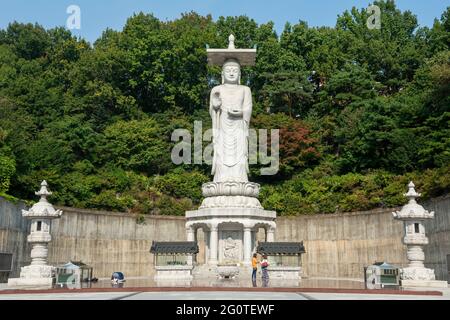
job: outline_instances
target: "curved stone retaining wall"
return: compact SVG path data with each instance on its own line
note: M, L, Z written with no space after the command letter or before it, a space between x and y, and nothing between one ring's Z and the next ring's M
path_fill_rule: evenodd
M53 240L49 246L49 260L54 266L72 260L80 260L92 266L96 277L109 277L115 271L122 271L127 276L149 276L153 274L153 257L149 252L152 240L163 241L186 241L185 221L184 217L157 216L148 216L143 223L138 223L135 217L128 214L60 207L64 212L62 218L53 222L52 234ZM309 277L362 278L363 267L374 262L383 260L399 266L406 265L406 247L402 244L403 226L401 222L394 220L391 213L394 209L384 209L361 212L338 214L306 215L294 217L277 217L276 241L303 241L307 252L302 256L304 273ZM447 281L447 269L446 256L450 254L450 197L448 196L423 203L425 208L436 212L434 220L426 222L426 229L430 242L425 248L427 267L434 268L438 279ZM29 248L26 243L28 223L21 217L21 210L25 207L23 203L13 204L0 198L0 252L13 252L13 271L10 276L17 276L21 267L29 262ZM199 233L200 256L204 250L201 241L202 237Z

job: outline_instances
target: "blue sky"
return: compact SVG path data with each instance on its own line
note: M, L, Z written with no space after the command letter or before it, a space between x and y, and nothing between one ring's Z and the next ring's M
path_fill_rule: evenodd
M4 28L11 22L15 20L21 22L37 22L47 28L58 26L65 26L68 15L65 9L70 5L75 4L81 8L81 30L74 30L74 34L82 37L91 42L98 38L107 27L117 30L121 30L127 18L135 12L141 11L153 14L162 20L178 18L182 12L195 11L202 15L211 14L215 20L221 15L226 16L246 15L254 19L259 23L264 23L271 20L275 22L275 27L278 33L282 30L286 22L296 23L300 20L306 20L310 26L334 26L337 15L354 6L358 8L365 8L373 1L367 0L243 0L32 0L0 0L0 28ZM396 0L397 6L402 10L409 10L416 14L420 25L425 26L431 26L435 18L440 18L446 7L450 5L450 0Z

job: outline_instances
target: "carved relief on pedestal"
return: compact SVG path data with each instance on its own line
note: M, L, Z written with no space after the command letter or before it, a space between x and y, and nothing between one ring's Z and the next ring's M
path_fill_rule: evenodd
M225 240L224 249L224 256L225 260L229 260L234 261L239 259L239 247L240 243L238 241L234 240L230 237L229 237Z
M218 196L214 197L209 197L204 199L201 204L200 209L207 208L231 208L235 207L246 208L250 208L263 209L260 202L257 198L240 196Z
M238 263L241 259L242 255L242 231L237 231L225 230L221 232L221 249L222 247L221 253L220 262L226 264L234 264Z
M203 184L202 189L202 193L204 197L225 196L238 196L253 197L257 198L259 194L259 184L250 182L240 182L229 181L225 182L210 182Z
M435 276L434 271L433 269L421 268L414 268L408 267L402 269L402 279L407 280L423 280L427 281L431 280L435 280Z
M26 266L21 268L21 270L20 277L29 279L29 278L33 279L34 278L51 278L55 276L56 268L51 266L45 265L29 265L31 266Z

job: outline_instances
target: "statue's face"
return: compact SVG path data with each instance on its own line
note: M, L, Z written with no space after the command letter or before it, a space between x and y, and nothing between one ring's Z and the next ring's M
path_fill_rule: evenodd
M239 65L235 64L228 64L230 65L225 65L223 68L223 72L222 72L224 77L225 83L230 83L234 84L238 83L240 74L240 69Z

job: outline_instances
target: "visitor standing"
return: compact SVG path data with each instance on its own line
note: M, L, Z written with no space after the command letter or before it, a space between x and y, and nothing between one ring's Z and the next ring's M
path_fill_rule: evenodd
M258 262L257 258L257 254L255 253L253 254L252 263L252 282L256 282L257 266Z
M267 255L263 255L263 259L261 260L261 264L262 278L263 286L266 287L268 283L269 279L269 277L267 269L269 265L269 263L267 259Z

